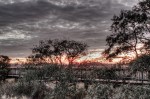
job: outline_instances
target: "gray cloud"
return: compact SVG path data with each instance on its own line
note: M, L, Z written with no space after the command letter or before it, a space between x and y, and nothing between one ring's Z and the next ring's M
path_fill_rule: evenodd
M136 0L21 0L23 1L17 0L0 0L0 45L1 49L0 50L0 54L3 54L8 55L12 57L23 57L27 56L31 53L31 49L34 45L38 44L39 40L52 39L58 38L59 39L72 39L74 40L86 42L90 47L90 49L103 49L105 46L105 40L106 36L110 34L109 27L111 25L111 21L110 20L114 14L118 14L119 13L121 9L129 9L134 4Z
M56 6L50 3L43 1L31 2L33 1L29 1L27 2L23 2L8 4L0 5L0 26L5 26L6 24L6 26L13 23L20 23L26 21L24 22L32 21L36 21L43 17L43 16L47 15L51 12L55 12L54 11L59 9L59 6Z

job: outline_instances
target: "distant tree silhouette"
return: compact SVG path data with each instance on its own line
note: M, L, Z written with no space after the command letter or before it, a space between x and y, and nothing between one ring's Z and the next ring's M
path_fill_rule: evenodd
M4 80L8 74L9 70L9 68L8 68L10 65L9 61L10 63L10 58L8 56L0 55L0 80Z
M32 54L29 58L33 59L31 60L36 60L40 61L44 60L48 61L52 63L58 63L62 64L62 60L65 61L66 61L70 64L74 62L75 59L80 57L86 50L88 46L84 43L79 42L72 40L60 40L56 39L54 40L40 41L39 45L37 47L37 45L32 49L33 55ZM63 59L64 58L66 59Z
M137 57L138 57L140 53L138 52L145 53L149 53L150 51L150 40L149 36L150 30L150 0L144 0L137 3L139 4L135 6L131 9L133 10L122 10L118 16L116 15L112 18L113 24L112 22L111 28L112 34L107 37L106 40L108 47L103 53L107 58L114 57L122 53L134 52L136 56ZM140 45L140 49L139 47Z

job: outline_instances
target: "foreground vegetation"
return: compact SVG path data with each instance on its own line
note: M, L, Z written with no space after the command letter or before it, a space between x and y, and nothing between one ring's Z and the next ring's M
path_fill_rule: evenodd
M98 83L91 83L87 84L87 82L75 82L73 72L69 72L72 70L67 68L63 68L57 65L53 64L54 65L46 65L42 68L34 70L29 69L26 69L26 74L25 72L24 77L15 82L1 82L0 95L1 96L5 95L6 97L7 95L7 99L10 99L10 97L18 97L18 99L23 99L22 96L29 97L26 99L149 99L150 97L150 86L146 85L140 86L127 84L127 85L104 84ZM103 71L102 74L104 74Z
M14 97L16 96L20 99L24 96L29 97L26 99L149 99L150 97L150 86L140 86L126 85L122 85L118 87L114 88L113 89L113 85L109 85L99 84L99 83L91 85L89 89L87 91L83 88L79 88L75 90L74 89L70 89L68 86L62 85L53 89L49 88L49 90L45 85L41 84L43 83L33 82L29 84L28 82L21 83L23 82L17 82L19 83L9 85L9 83L2 86L1 90L0 91L3 96L5 91L5 95L9 98L6 99L10 99L10 97Z

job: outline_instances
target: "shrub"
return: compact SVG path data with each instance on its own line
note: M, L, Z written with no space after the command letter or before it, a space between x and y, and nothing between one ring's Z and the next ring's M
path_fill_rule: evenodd
M111 69L103 68L101 69L97 69L93 72L95 72L99 79L116 79L117 78L117 74L116 74L115 70Z

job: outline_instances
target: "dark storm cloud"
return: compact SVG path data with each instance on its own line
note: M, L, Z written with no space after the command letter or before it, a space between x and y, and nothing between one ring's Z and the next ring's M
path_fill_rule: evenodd
M33 21L42 18L44 16L53 14L58 16L56 17L71 21L75 21L80 20L78 21L85 20L94 20L100 16L104 16L104 17L108 15L108 13L103 13L104 9L105 11L106 9L105 7L96 7L98 6L92 7L80 5L79 6L69 5L64 7L55 5L49 2L45 1L37 0L39 1L33 1L23 2L8 4L0 5L0 26L7 25L14 23L16 23L24 21ZM108 8L106 8L109 9L109 5Z
M8 0L4 2L5 1L0 0L0 29L1 27L0 34L0 45L1 49L0 50L0 54L3 54L15 57L21 57L28 56L30 52L31 54L31 49L34 45L38 44L39 40L49 39L56 39L54 38L63 39L71 39L79 41L83 41L87 43L91 48L103 49L105 46L105 39L108 34L110 34L109 27L111 23L110 19L111 19L114 14L118 14L119 13L121 9L127 9L131 8L131 4L135 4L134 3L135 0L126 0L128 1L120 0L22 0L22 2L19 0Z
M24 2L9 4L0 5L0 26L7 25L14 23L16 23L24 21L31 21L39 19L43 16L48 15L50 11L52 12L59 9L59 7L45 1L39 1L35 2L29 1L28 2Z

